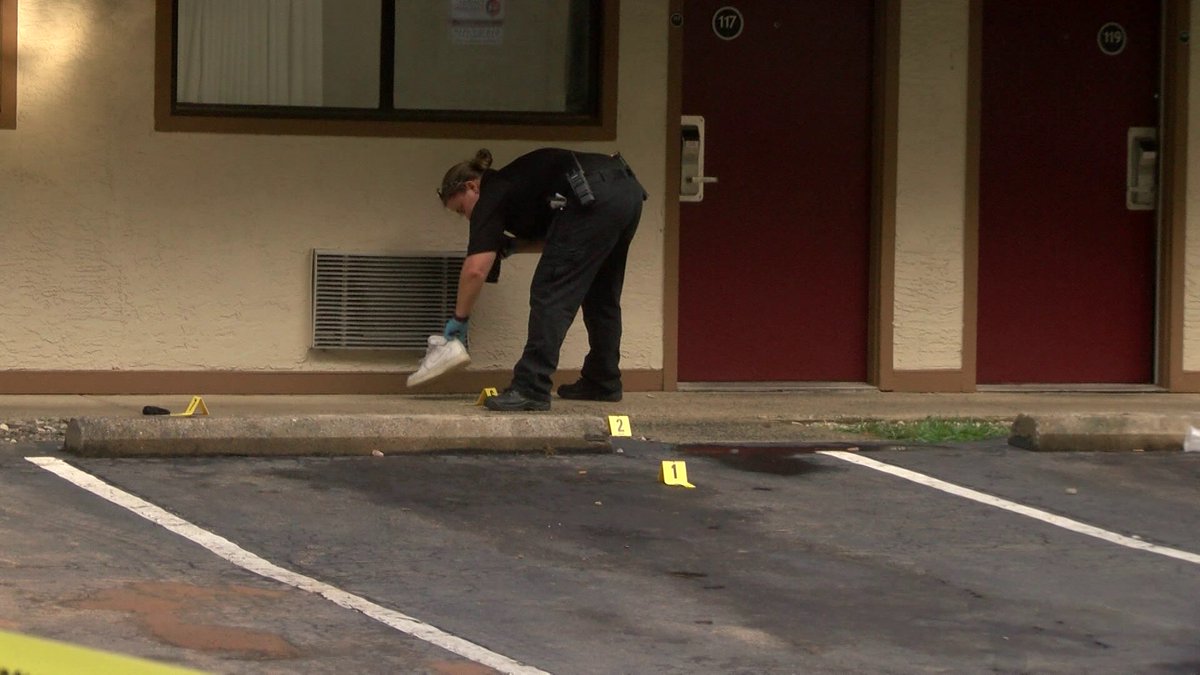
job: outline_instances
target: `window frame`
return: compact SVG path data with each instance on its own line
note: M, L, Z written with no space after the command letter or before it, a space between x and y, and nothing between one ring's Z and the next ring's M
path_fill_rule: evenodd
M441 119L385 119L351 111L341 118L270 117L240 113L237 106L214 106L207 108L191 104L186 112L179 110L175 102L175 0L156 0L155 109L155 130L166 132L193 132L292 135L513 139L587 141L614 140L616 136L620 0L600 0L601 22L597 80L599 109L595 115L579 116L538 113L487 114L493 121L484 122L472 121L481 115L475 111L447 114L444 110L437 114Z
M17 0L0 0L0 129L16 129L17 72Z

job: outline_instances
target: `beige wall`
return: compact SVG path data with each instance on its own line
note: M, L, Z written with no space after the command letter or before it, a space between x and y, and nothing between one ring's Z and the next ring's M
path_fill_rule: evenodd
M968 3L954 0L907 0L901 4L896 225L894 330L893 366L898 370L959 369L962 365L963 331L965 181L967 128Z
M310 351L310 250L316 248L355 250L463 250L467 227L442 209L432 192L447 166L474 153L480 141L159 133L153 130L154 4L124 0L21 0L18 130L0 132L0 196L4 254L0 258L0 348L6 369L258 369L287 370L412 369L419 355L408 353L323 353ZM582 146L588 149L624 152L652 195L631 254L625 299L625 368L662 368L663 181L666 74L666 3L625 2L622 8L621 104L617 142ZM524 339L532 258L507 265L501 285L487 287L472 323L474 368L507 369L518 358ZM582 325L575 326L563 351L562 367L579 367L585 348ZM486 141L500 164L541 143Z

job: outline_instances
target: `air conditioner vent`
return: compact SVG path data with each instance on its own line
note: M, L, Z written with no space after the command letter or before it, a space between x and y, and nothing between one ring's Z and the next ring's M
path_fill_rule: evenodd
M446 318L454 313L458 280L463 261L463 254L447 253L356 253L314 250L313 277L313 313L312 346L317 349L425 350L428 336L442 332Z

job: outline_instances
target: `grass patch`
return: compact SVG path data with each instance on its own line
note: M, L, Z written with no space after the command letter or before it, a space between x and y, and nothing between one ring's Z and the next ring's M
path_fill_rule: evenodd
M976 419L928 417L920 420L898 421L870 421L840 425L842 429L850 432L869 435L891 440L901 440L928 443L966 442L1008 437L1011 425L1003 422Z

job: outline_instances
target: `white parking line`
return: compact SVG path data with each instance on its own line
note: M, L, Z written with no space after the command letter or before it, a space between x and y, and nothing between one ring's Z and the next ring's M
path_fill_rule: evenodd
M343 607L358 611L392 628L504 673L519 675L549 675L544 671L523 664L399 612L389 609L325 583L280 567L244 549L224 538L196 526L142 499L121 490L61 460L51 457L25 457L28 461L92 493L196 543L222 558L253 573L321 596Z
M867 458L857 454L841 451L818 451L818 453L889 474L954 495L1023 515L1068 530L1134 549L1141 550L1200 565L1200 555L1194 553L1148 543L1141 540L1112 532L1074 520L950 483L913 471Z

